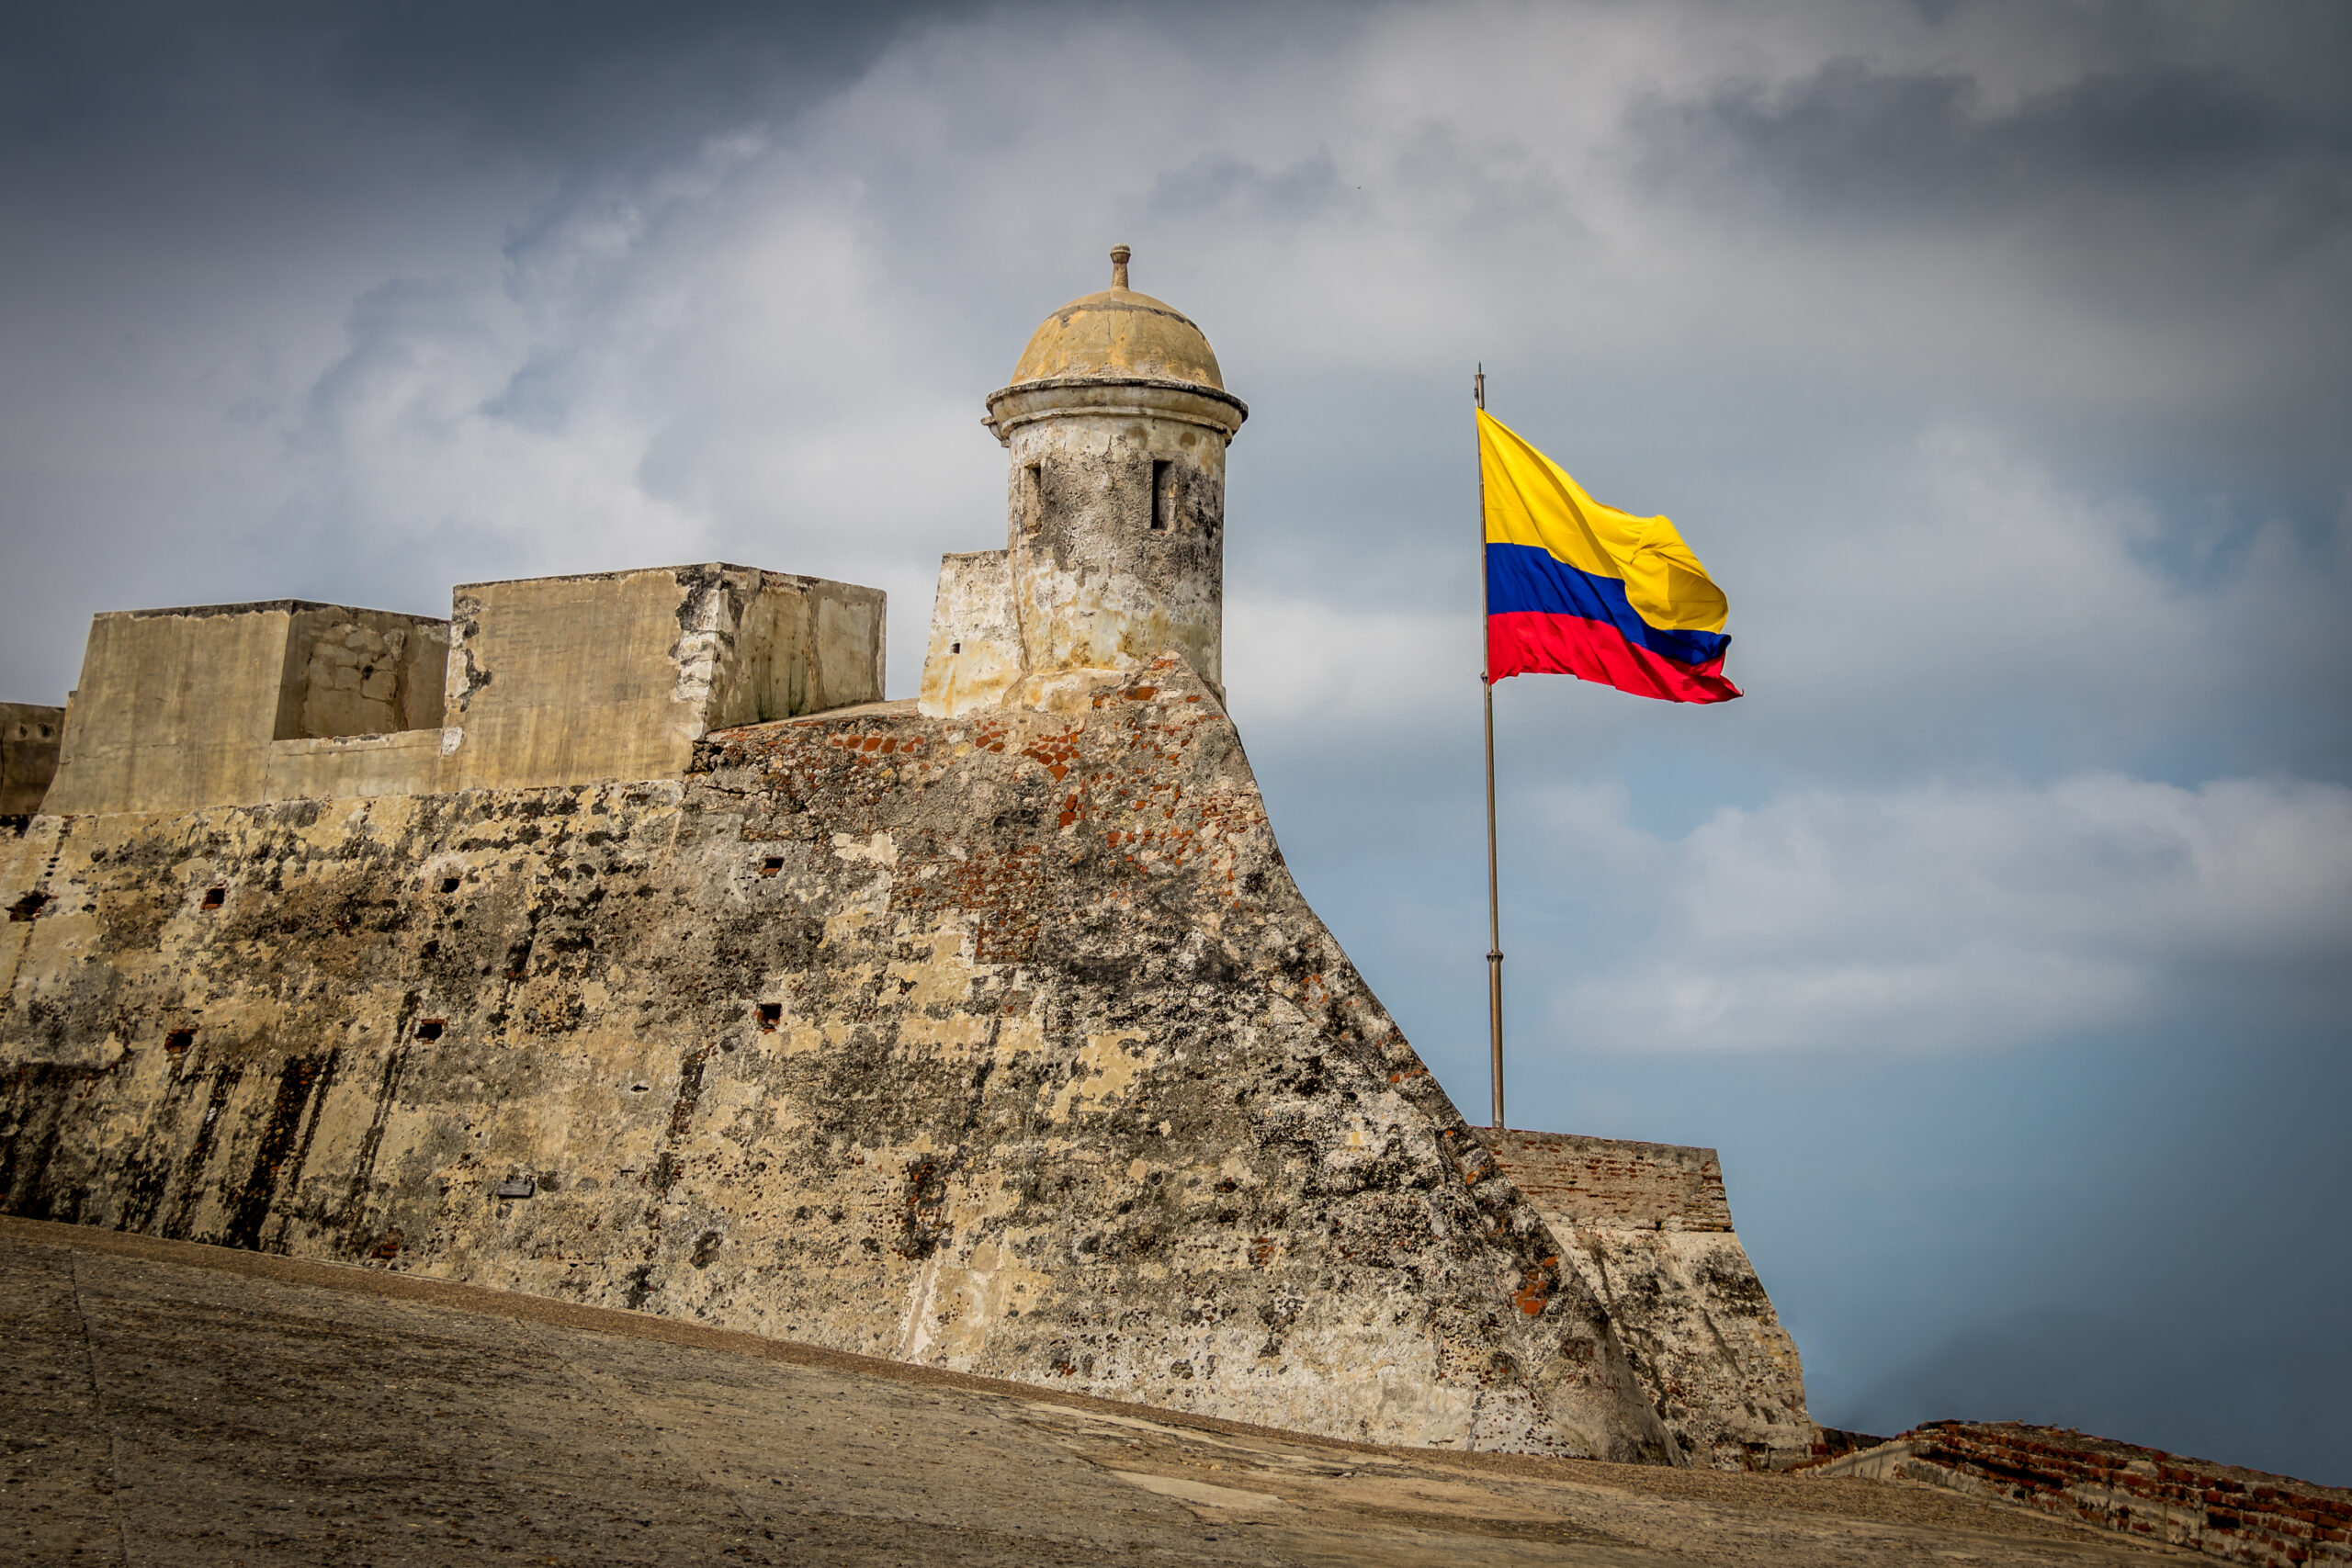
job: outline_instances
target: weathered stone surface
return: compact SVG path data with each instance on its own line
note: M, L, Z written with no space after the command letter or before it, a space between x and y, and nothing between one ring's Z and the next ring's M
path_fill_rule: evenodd
M945 562L923 687L923 712L936 716L970 710L995 690L1014 705L1082 711L1105 671L1128 672L1174 649L1222 701L1222 561L1226 450L1247 415L1246 405L1224 389L1215 355L1199 329L1173 308L1127 288L1127 250L1114 249L1113 288L1069 302L1041 323L1016 367L1012 383L989 397L987 424L1009 449L1007 549L1001 558L953 556ZM967 643L984 651L977 658L954 651Z
M43 809L55 812L175 811L268 798L275 743L368 733L365 724L394 730L439 725L447 627L428 618L297 601L106 614L94 618L77 689L68 699L62 760Z
M1110 288L1073 299L1048 315L1034 332L1014 368L1012 383L1073 379L1173 381L1223 391L1220 364L1201 329L1174 306L1130 288L1130 248L1119 244L1109 253L1113 269Z
M0 703L0 816L27 815L40 810L54 775L63 727L63 708L25 704Z
M2271 1568L2352 1563L2352 1491L2031 1424L1937 1421L1880 1445L1811 1467L1810 1474L1863 1477L1938 1487L2043 1515L2086 1523L2136 1540L2189 1549L2223 1561Z
M1024 655L1013 606L1008 550L950 554L943 558L918 705L927 717L950 717L1001 705L1023 679Z
M459 586L453 622L294 601L104 615L95 618L80 684L69 703L58 775L40 808L65 814L184 811L225 805L682 777L708 730L878 700L884 689L885 598L880 590L715 562L711 564Z
M1808 1415L1799 1356L1736 1233L1717 1155L1711 1149L1524 1131L1477 1129L1508 1176L1544 1217L1584 1281L1611 1314L1633 1365L1678 1444L1701 1462L1719 1468L1783 1468L1810 1457L1822 1434Z
M38 817L0 859L0 902L35 901L2 932L0 1182L8 1212L384 1266L697 1319L835 1347L1356 1438L1667 1460L1670 1446L1602 1310L1301 899L1282 863L1236 734L1207 688L1170 657L1073 715L1023 712L928 721L902 704L714 735L684 781L226 807L176 816Z
M1011 388L991 401L1012 450L1009 570L1029 684L1018 700L1039 706L1058 671L1135 669L1168 649L1177 649L1221 697L1223 502L1226 448L1231 434L1197 414L1202 394L1184 389L1085 383Z
M721 563L462 586L455 590L446 725L463 733L428 789L458 790L673 778L684 775L703 736L715 729L875 701L884 694L885 600L876 589Z
M1709 1472L1555 1459L1373 1450L835 1353L668 1320L354 1269L0 1218L0 1303L11 1332L0 1370L0 1562L223 1564L1252 1564L1332 1568L1735 1565L1738 1568L2154 1563L2185 1558L1944 1492L1855 1480Z

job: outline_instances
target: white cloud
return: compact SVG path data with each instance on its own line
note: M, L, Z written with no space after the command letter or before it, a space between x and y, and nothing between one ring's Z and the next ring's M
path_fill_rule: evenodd
M1310 598L1282 599L1238 595L1226 601L1226 660L1233 709L1239 723L1321 729L1424 716L1442 705L1475 701L1477 650L1475 621L1457 615L1381 609L1357 610Z
M1750 529L1718 555L1741 596L1736 659L1767 701L1804 707L1808 727L1835 728L1838 716L1865 748L1874 729L1967 722L1972 743L1999 727L2046 727L2065 714L2064 746L2095 737L2099 746L2132 746L2197 714L2226 726L2229 705L2282 667L2317 673L2346 662L2323 606L2342 589L2346 565L2341 536L2310 549L2279 522L2256 527L2235 566L2195 585L2156 558L2160 529L2150 504L2131 493L2103 497L2068 487L1986 432L1944 426L1926 433L1905 462L1837 502L1780 510L1766 540Z
M1934 784L1881 793L1807 791L1752 810L1724 810L1679 841L1647 838L1624 824L1622 800L1587 795L1555 802L1553 823L1578 847L1602 843L1610 900L1637 932L1627 955L1553 991L1549 1015L1565 1036L1589 1047L1625 1050L1990 1051L2154 1022L2190 1004L2253 1029L2340 1014L2352 994L2352 788L2304 781L2221 780L2193 790L2109 774L2082 774L2044 786Z

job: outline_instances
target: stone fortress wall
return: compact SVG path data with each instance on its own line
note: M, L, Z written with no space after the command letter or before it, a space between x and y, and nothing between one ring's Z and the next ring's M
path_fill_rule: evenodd
M1221 694L1222 446L1241 421L1196 328L1120 278L1049 318L990 417L1013 456L1006 548L945 561L919 702L884 703L880 592L742 566L705 565L459 587L449 622L294 602L99 616L46 797L0 832L0 1210L464 1280L1339 1437L1685 1463L1777 1463L1811 1436L1794 1353L1736 1244L1711 1154L1476 1130L1465 1123L1290 880Z
M94 620L79 684L66 709L61 761L40 809L68 815L188 810L266 801L434 794L468 789L679 775L707 730L881 698L885 597L876 590L736 566L708 565L458 586L450 620L295 601L106 614Z

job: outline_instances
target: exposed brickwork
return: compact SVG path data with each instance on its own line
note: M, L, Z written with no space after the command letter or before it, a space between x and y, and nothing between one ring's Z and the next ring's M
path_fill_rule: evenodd
M1577 1222L1611 1228L1730 1232L1734 1227L1719 1161L1713 1149L1540 1132L1487 1129L1481 1133L1506 1165L1515 1184L1544 1211Z
M1825 1439L1807 1414L1799 1357L1735 1232L1719 1161L1712 1149L1518 1130L1479 1129L1508 1179L1544 1215L1577 1276L1606 1305L1660 1418L1695 1461L1724 1469L1786 1468L1815 1456Z
M1928 1424L1875 1449L1815 1467L1818 1473L1860 1475L1940 1486L2110 1529L2133 1538L2188 1548L2228 1562L2273 1567L2352 1562L2352 1492L2092 1437L2075 1431L2018 1423L1984 1424L1945 1421Z

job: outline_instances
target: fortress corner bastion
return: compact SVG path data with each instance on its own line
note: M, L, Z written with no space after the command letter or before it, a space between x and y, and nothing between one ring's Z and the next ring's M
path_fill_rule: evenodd
M1198 327L1128 285L1124 246L1110 288L1048 316L987 412L1010 457L1006 547L944 561L918 701L886 702L879 591L723 562L458 587L447 619L293 601L100 615L66 707L0 709L0 1212L458 1280L1342 1438L1689 1464L1785 1463L1814 1443L1794 1350L1739 1247L1712 1152L1468 1126L1292 882L1222 695L1224 455L1245 416Z

